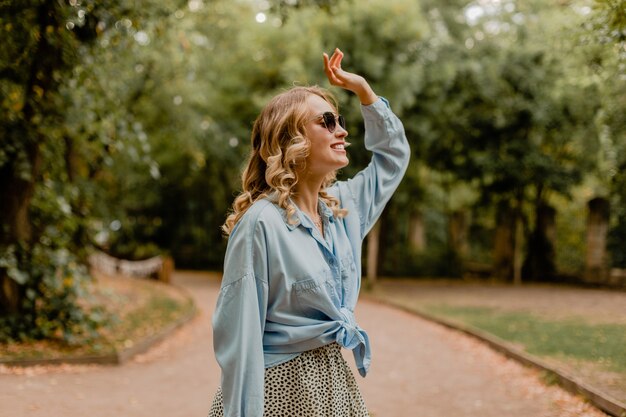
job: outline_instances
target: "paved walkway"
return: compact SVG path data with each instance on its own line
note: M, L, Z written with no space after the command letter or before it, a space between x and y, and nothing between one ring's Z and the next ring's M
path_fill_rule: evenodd
M357 310L357 318L372 340L373 362L370 374L364 379L356 377L373 417L502 417L599 417L605 415L557 387L542 384L537 372L523 367L492 351L475 340L396 309L369 301L362 301ZM215 304L219 283L218 276L204 273L176 272L173 282L186 288L194 297L202 313L167 341L121 367L109 366L72 366L27 368L23 370L0 368L0 417L205 417L219 380L219 369L213 357L210 327L210 314ZM354 369L351 354L347 351L345 357Z

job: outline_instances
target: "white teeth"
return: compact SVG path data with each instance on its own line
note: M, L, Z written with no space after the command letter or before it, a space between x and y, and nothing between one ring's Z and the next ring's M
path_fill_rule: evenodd
M345 148L346 147L342 144L336 144L338 145L333 145L332 147L333 149L337 149L344 150Z

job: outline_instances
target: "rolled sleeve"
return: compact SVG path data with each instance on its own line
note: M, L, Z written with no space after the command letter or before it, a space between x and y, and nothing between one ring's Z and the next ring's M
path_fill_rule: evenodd
M370 105L361 107L364 118L365 132L365 148L373 152L372 160L369 165L346 183L349 192L353 199L360 218L362 238L367 234L381 214L385 206L402 180L410 159L410 149L402 123L391 110L386 99L382 98Z

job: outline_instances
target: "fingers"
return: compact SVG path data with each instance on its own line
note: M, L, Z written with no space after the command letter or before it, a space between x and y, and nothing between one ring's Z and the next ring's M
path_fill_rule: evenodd
M344 82L338 77L336 69L331 69L330 73L327 73L328 78L331 84L337 86L343 86Z
M331 58L329 64L332 68L337 67L341 68L341 62L344 55L339 48L335 48L335 49Z
M337 81L336 85L340 86L344 88L351 89L351 87L356 81L354 74L347 72L340 68L333 68L333 75Z
M339 48L335 48L330 59L327 53L323 53L324 69L326 75L331 85L340 87L350 91L358 95L361 103L367 105L376 101L377 97L365 79L365 78L357 74L345 71L341 67L342 60L344 56L343 52Z
M331 84L334 85L340 86L344 83L337 77L337 63L340 64L342 53L340 57L337 52L338 50L336 49L332 56L329 59L327 54L323 52L324 67L324 71Z
M339 48L336 47L329 59L328 54L323 53L324 65L324 71L331 85L338 86L344 88L350 89L350 86L355 83L354 74L344 71L341 67L341 65L344 54Z
M332 72L330 65L330 61L328 55L325 53L323 53L324 71L329 79L331 78Z
M347 73L339 67L335 67L333 68L332 69L333 75L339 80L342 82L345 82L347 78Z
M343 52L337 48L336 48L335 52L337 56L335 61L333 65L334 67L341 68L341 63L344 56Z

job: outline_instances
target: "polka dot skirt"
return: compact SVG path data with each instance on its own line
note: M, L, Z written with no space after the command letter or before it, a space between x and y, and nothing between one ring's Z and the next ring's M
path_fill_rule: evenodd
M336 342L322 347L308 351L286 362L265 370L265 384L264 417L365 417L369 416L368 412L353 375L341 353L341 348ZM223 417L223 399L221 389L217 390L208 417Z

